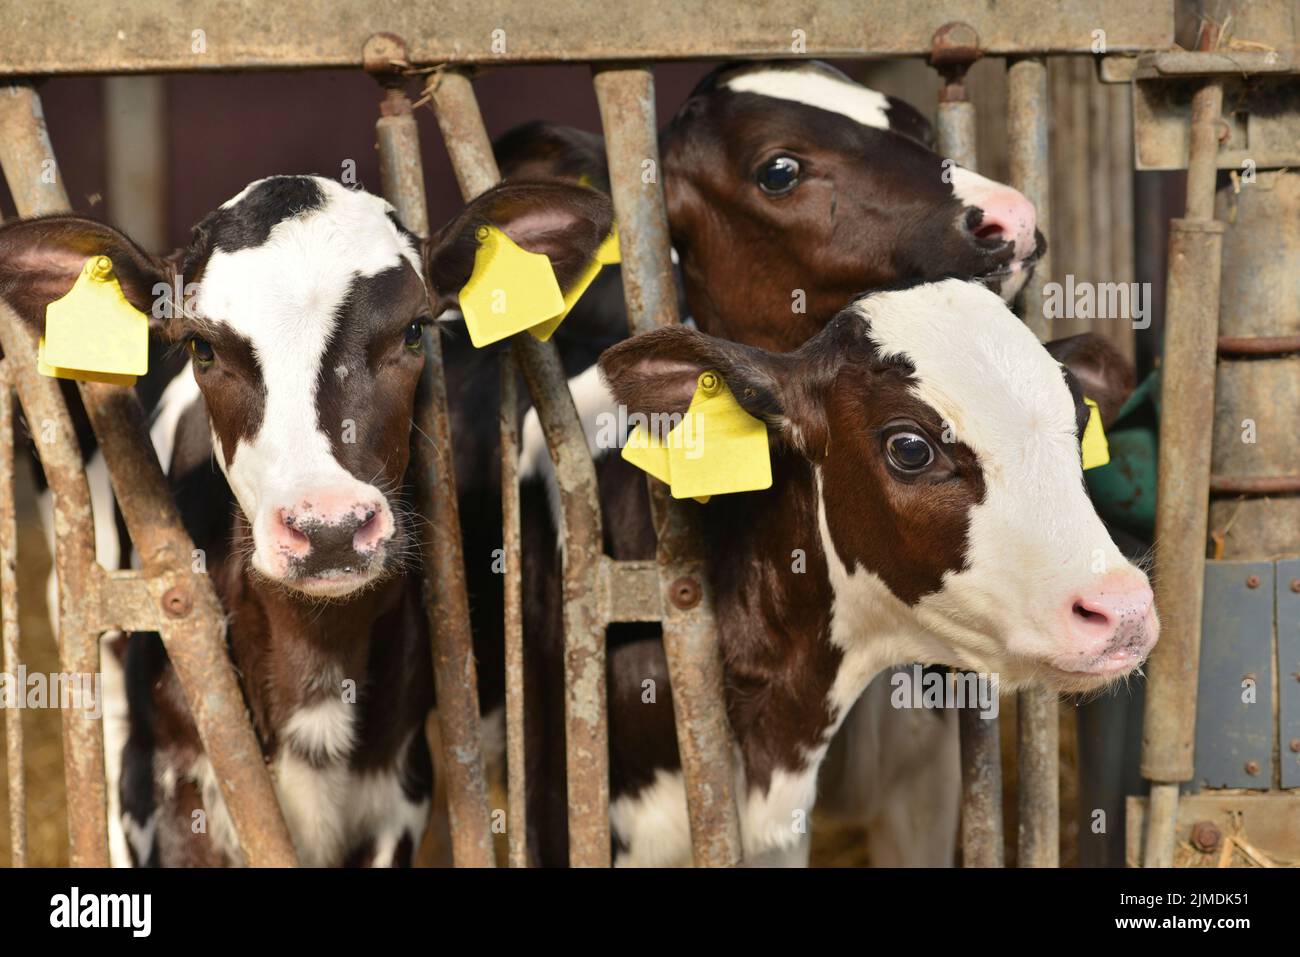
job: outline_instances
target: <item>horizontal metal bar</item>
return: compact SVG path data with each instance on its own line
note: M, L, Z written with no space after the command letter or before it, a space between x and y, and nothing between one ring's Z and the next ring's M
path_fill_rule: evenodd
M1218 352L1220 356L1245 356L1278 355L1300 351L1300 333L1291 335L1246 337L1242 336L1220 336L1218 340Z
M1249 74L1270 73L1278 74L1295 72L1296 64L1288 51L1183 51L1152 52L1138 57L1135 74L1139 78L1233 75L1242 76Z
M1245 494L1249 495L1290 494L1300 492L1300 475L1260 476L1240 476L1212 475L1210 481L1210 492L1217 494Z
M952 0L924 5L905 0L826 0L794 10L781 0L725 3L714 0L608 0L597 9L583 4L511 4L508 10L479 0L442 0L437 4L375 3L362 0L295 0L273 4L202 0L176 6L141 0L98 5L72 0L49 0L9 12L0 41L0 75L31 76L79 73L209 72L249 69L362 68L364 43L372 34L389 31L407 39L410 65L728 58L911 56L929 54L935 29L955 20L974 27L985 54L1090 53L1101 28L1109 52L1161 49L1173 44L1173 0L1135 4L1125 0L1093 0L1056 7L1045 17L1040 0Z

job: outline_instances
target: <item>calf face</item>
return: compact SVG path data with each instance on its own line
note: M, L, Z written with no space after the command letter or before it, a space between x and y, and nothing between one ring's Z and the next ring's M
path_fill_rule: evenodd
M746 410L766 420L782 454L801 455L811 466L819 527L806 530L825 555L834 597L831 638L847 652L873 642L875 666L924 660L999 674L1006 686L1043 679L1064 690L1085 690L1134 670L1154 646L1158 627L1147 577L1124 559L1109 537L1086 495L1081 473L1080 436L1088 414L1074 376L1051 356L993 293L974 283L949 280L864 296L843 311L818 335L793 354L769 353L678 327L640 336L606 352L601 368L618 400L634 412L684 413L702 370L717 370Z
M701 330L783 352L804 343L859 291L909 281L953 276L978 280L1011 301L1045 247L1032 205L1020 192L959 167L933 152L927 122L907 104L862 86L826 64L811 62L745 65L716 71L702 82L662 136L665 184L673 240L679 249L691 312Z
M410 452L412 411L423 362L423 327L451 304L470 276L483 227L497 225L524 249L548 255L562 288L571 286L611 227L610 201L591 190L561 183L505 185L481 195L431 240L424 243L401 228L390 205L380 198L320 177L287 176L258 180L199 223L189 247L164 260L149 256L114 229L73 216L19 222L0 230L0 290L32 325L40 327L45 303L68 291L87 255L110 255L128 300L156 316L155 333L185 344L209 415L214 451L247 523L248 565L263 577L309 597L350 595L400 568L413 547L402 487ZM170 301L175 289L184 290L184 304Z

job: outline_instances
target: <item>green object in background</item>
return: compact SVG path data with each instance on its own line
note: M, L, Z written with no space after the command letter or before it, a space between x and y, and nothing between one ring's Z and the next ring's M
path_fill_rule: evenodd
M1099 514L1104 520L1148 542L1154 538L1159 421L1160 375L1158 369L1149 375L1129 397L1112 426L1107 431L1110 454L1110 464L1086 471L1084 477Z

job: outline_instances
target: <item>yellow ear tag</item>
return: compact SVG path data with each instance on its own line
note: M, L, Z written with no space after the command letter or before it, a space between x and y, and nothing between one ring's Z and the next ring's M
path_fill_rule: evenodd
M671 484L670 459L668 446L642 426L638 426L627 439L621 454L625 460L648 473L666 484Z
M766 489L772 485L769 441L766 424L746 412L738 403L718 372L703 372L699 378L696 392L683 419L667 436L672 494L675 498L699 498L712 495Z
M565 301L548 258L543 254L531 253L521 248L497 227L480 227L473 274L460 293L460 305L473 345L481 348L551 319L564 310Z
M128 302L114 274L111 260L106 255L88 258L70 292L47 306L45 336L38 342L38 372L53 377L129 385L147 372L149 317Z
M1087 470L1106 465L1110 460L1108 444L1103 428L1098 405L1094 400L1084 397L1085 404L1089 407L1090 413L1082 439L1082 469Z
M620 262L617 227L615 228L599 247L592 261L564 296L564 309L559 315L528 330L539 341L547 341L576 304L596 277L603 266Z

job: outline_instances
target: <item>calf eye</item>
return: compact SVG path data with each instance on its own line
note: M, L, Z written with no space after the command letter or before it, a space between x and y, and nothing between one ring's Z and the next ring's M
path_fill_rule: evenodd
M188 341L188 348L196 363L201 367L205 367L211 364L214 358L214 350L208 341L198 336L191 336Z
M800 163L790 156L777 156L766 163L758 172L757 181L762 191L770 195L782 195L792 190L799 183Z
M935 459L934 450L927 439L915 433L907 432L899 432L890 436L886 442L886 450L890 464L900 471L908 473L917 473L928 467Z
M424 324L422 320L416 320L409 324L405 329L403 341L405 347L412 351L420 351L422 347L422 340Z

